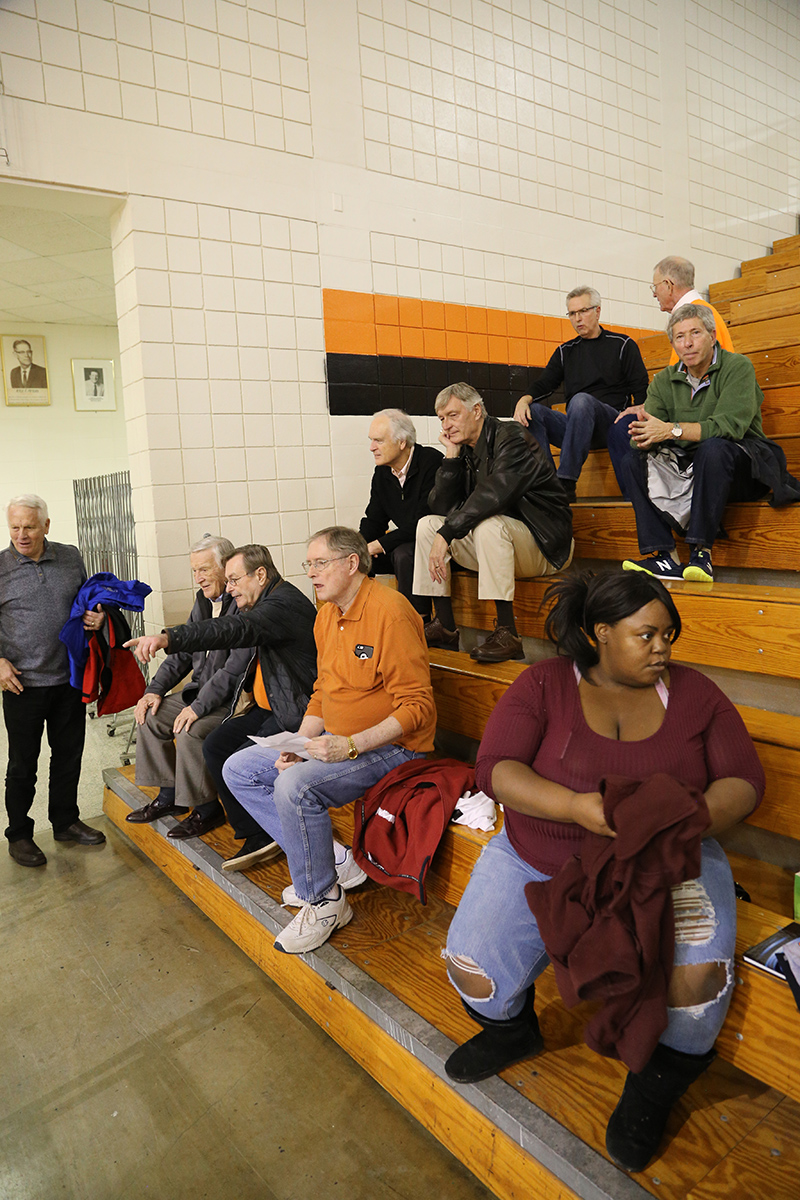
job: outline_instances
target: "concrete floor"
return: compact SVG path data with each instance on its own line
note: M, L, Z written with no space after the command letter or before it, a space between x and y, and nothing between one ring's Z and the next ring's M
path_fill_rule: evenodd
M49 858L46 868L27 870L0 854L0 910L4 950L0 989L0 1024L5 1042L0 1080L0 1197L4 1200L311 1200L341 1196L350 1200L489 1199L491 1194L392 1100L102 816L92 822L105 830L109 844L98 848L55 843L46 824L36 839ZM102 805L97 759L118 766L120 749L94 721L89 730L94 747L84 779L82 816L95 819Z

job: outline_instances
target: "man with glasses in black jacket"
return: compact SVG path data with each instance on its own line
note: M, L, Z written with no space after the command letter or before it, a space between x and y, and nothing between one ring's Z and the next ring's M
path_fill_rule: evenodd
M240 610L234 614L180 626L128 642L142 663L150 660L160 649L169 653L254 647L250 668L245 677L252 684L253 704L243 715L229 718L203 740L203 753L206 766L217 786L220 799L197 807L167 835L178 840L201 835L220 825L227 816L236 837L245 840L241 849L223 864L223 870L242 870L281 853L276 842L237 801L223 780L222 766L229 756L249 743L251 735L270 736L282 731L297 731L305 711L316 676L316 651L313 634L316 609L309 599L279 574L267 547L253 544L235 548L225 564L226 588Z

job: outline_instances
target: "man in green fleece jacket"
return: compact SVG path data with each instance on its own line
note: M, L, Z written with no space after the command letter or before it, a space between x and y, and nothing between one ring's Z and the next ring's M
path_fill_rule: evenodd
M630 426L631 450L621 464L625 485L635 511L640 552L648 557L623 563L623 569L644 571L661 579L714 580L710 549L720 529L724 509L729 500L752 500L764 497L770 490L769 452L778 452L770 468L780 473L782 452L764 437L760 411L763 398L751 361L743 355L723 350L717 341L713 313L702 305L686 304L673 311L666 331L681 361L660 371L650 384L646 401ZM672 529L681 529L692 551L685 569L678 560ZM655 470L667 456L683 473L668 469ZM687 520L675 515L681 508L681 495ZM664 448L675 452L665 456Z

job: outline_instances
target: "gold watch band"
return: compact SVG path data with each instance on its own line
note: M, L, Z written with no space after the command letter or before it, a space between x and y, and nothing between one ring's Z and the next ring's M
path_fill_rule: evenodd
M358 756L358 751L356 747L352 736L347 736L348 750L348 758L352 760Z

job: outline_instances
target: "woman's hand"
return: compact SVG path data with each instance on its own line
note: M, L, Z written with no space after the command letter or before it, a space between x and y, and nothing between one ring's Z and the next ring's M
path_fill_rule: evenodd
M589 793L576 793L572 795L571 814L575 822L591 832L602 836L614 838L617 836L607 823L605 819L602 796L599 792Z

